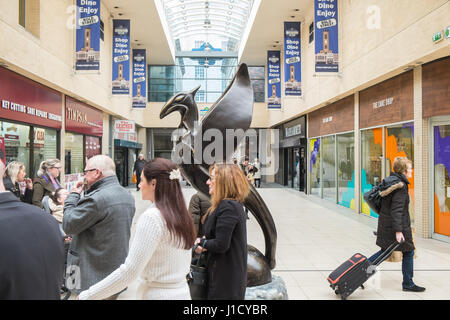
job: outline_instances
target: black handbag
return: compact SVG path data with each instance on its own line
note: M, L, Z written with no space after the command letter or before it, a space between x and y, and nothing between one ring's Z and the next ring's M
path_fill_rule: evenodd
M198 258L193 258L191 262L190 271L186 277L190 291L191 296L192 300L206 300L207 295L208 277L208 272L206 266L202 264L202 259L204 255L203 251ZM193 249L193 253L195 254L195 250L198 246L197 244Z

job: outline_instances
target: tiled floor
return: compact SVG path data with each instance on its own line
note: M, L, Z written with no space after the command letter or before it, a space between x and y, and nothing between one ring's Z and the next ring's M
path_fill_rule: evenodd
M376 228L376 220L365 216L356 214L352 211L320 199L312 198L290 189L282 188L262 188L258 190L271 211L277 227L278 238L277 245L277 264L273 272L284 280L290 300L331 300L340 299L330 288L326 279L330 272L356 252L369 256L378 250L373 232ZM430 239L416 238L417 255L414 277L416 284L427 287L425 293L410 293L401 291L401 263L386 262L380 267L380 271L367 282L364 290L359 289L347 299L351 300L382 299L410 300L433 299L450 299L450 244ZM248 242L264 253L264 241L261 229L252 216L248 222ZM135 221L146 208L148 204L140 199L140 194L132 190L136 198L137 210ZM136 284L131 284L126 292L120 294L119 299L134 299ZM183 188L187 203L195 192L193 188Z

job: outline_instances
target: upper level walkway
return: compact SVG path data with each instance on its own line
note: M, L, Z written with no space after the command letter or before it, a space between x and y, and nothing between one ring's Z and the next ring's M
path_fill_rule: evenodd
M379 250L375 243L373 232L376 228L377 220L361 215L356 214L352 211L323 200L308 196L297 191L281 187L258 189L272 213L277 229L278 236L277 245L277 265L273 272L284 280L290 300L332 300L339 299L328 285L327 278L331 271L357 252L369 256ZM422 293L403 292L401 286L402 278L401 263L386 262L381 266L380 271L368 281L365 290L359 289L347 299L358 300L367 299L386 300L450 299L450 244L431 239L416 238L417 257L414 261L414 280L418 285L426 287L426 291ZM251 215L248 224L248 242L264 253L264 240L262 232L255 219ZM148 201L142 201L140 192L130 189L136 199L137 210L134 223L148 205ZM132 284L125 292L120 295L118 299L135 299L136 285ZM187 204L196 190L191 187L185 187L183 190Z

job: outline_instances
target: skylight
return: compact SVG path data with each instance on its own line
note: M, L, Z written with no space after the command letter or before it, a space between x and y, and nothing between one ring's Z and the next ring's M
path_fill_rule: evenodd
M245 29L250 18L253 4L256 0L158 0L161 4L172 41L172 44L176 51L190 51L199 47L199 43L206 44L224 51L238 52Z

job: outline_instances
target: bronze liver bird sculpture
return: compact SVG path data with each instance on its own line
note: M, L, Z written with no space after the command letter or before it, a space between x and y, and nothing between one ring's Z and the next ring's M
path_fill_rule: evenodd
M206 183L209 178L209 167L212 162L207 164L201 157L207 144L203 139L202 134L211 129L221 133L225 138L228 130L242 129L245 133L249 128L252 120L253 102L253 89L251 84L247 66L242 63L232 80L222 95L200 121L198 109L195 99L195 95L200 86L191 91L176 94L164 105L160 113L161 119L176 111L181 114L181 121L179 128L184 132L178 139L177 143L183 147L176 156L180 157L178 162L184 177L195 189L209 196L208 187ZM275 257L277 234L274 222L270 212L265 203L255 188L251 185L250 193L244 204L256 219L263 232L265 243L265 254L260 253L255 247L248 245L248 278L247 283L248 287L265 284L271 282L271 269L275 268L276 261ZM229 162L232 156L243 137L238 135L233 137L234 143L233 148L228 148L224 142L222 156L216 152L214 162Z

